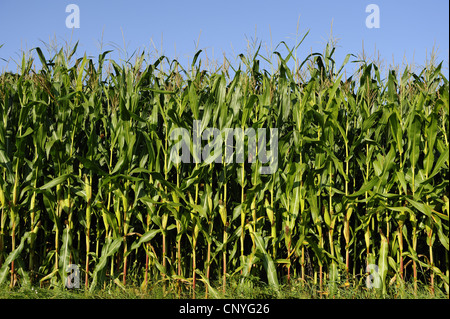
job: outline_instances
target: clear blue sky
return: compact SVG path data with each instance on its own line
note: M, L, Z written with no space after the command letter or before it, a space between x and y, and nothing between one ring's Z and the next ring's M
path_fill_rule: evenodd
M7 68L12 71L16 71L15 61L19 61L21 49L29 50L37 46L45 48L44 43L56 39L59 44L79 41L78 54L86 53L96 58L100 52L100 44L103 35L103 51L115 49L114 58L125 58L126 54L120 51L126 45L129 56L136 49L154 50L152 41L157 48L170 58L177 58L186 66L196 51L197 40L199 49L203 49L203 59L210 58L222 61L223 52L232 62L239 53L247 53L247 39L262 41L262 54L282 41L292 45L296 43L297 25L299 21L298 35L300 39L309 29L309 34L296 53L302 61L310 52L322 52L329 37L331 24L333 20L333 36L339 39L336 60L339 65L347 53L360 54L363 41L366 54L371 57L378 56L386 63L401 63L404 58L421 66L435 45L438 50L438 60L444 62L445 73L448 77L449 57L449 0L407 1L403 0L387 1L383 0L301 1L280 0L276 1L233 0L223 1L151 1L129 0L125 1L87 0L41 0L37 1L13 0L0 0L0 46L0 57L8 61L0 60L0 70ZM71 30L66 27L66 6L72 3L80 7L80 28ZM370 13L365 12L366 6L372 3L380 7L380 28L367 28L365 24L366 18Z

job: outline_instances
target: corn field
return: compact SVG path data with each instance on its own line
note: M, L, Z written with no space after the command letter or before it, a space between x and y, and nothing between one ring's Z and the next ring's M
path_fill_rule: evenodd
M278 47L287 49L286 57L275 50L276 64L255 50L254 55L239 55L235 66L227 60L213 71L202 68L202 52L198 51L188 68L163 56L152 61L143 54L121 64L107 58L109 50L94 58L74 58L77 46L67 51L61 50L47 60L40 48L34 48L39 64L24 54L17 73L3 72L0 76L0 284L14 286L29 284L45 286L64 286L71 263L80 267L82 288L94 290L110 285L138 284L144 289L156 282L191 291L193 298L199 285L211 294L227 289L227 281L236 278L242 282L255 277L275 289L296 280L316 285L320 291L333 294L339 285L365 285L369 275L377 275L380 282L377 288L385 295L390 286L425 284L432 295L438 289L448 295L449 275L449 84L439 65L430 65L415 73L408 66L401 72L390 68L383 79L378 65L347 55L342 66L334 64L334 47L327 45L323 53L312 53L301 60L282 42ZM208 163L174 163L170 156L175 142L170 138L172 130L181 127L191 132L193 121L200 121L202 128L278 128L278 167L273 174L260 174L260 161L237 163L216 162ZM347 78L343 67L353 62L356 67L354 74ZM261 69L263 60L270 63L272 70Z

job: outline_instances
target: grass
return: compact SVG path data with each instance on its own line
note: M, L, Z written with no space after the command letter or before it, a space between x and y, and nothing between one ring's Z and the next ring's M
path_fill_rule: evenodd
M247 282L243 285L237 281L229 281L225 293L221 292L222 284L217 282L217 296L213 297L209 294L208 299L329 299L393 299L448 299L448 295L439 290L431 294L429 287L420 283L415 293L413 283L406 283L401 289L393 285L389 287L388 292L384 297L374 289L369 289L362 285L355 286L355 282L350 285L340 284L335 294L331 296L326 292L321 292L318 285L313 285L293 279L289 284L280 285L278 292L263 282ZM115 285L92 291L83 289L43 288L31 285L11 288L4 285L0 288L0 299L192 299L192 292L189 288L181 291L174 284L171 289L161 283L150 284L146 290L137 286L129 285L122 287ZM197 285L196 299L205 299L206 288L202 285Z

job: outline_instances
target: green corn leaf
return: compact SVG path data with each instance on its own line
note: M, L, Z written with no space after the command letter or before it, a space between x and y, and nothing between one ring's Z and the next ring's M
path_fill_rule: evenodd
M83 85L82 80L83 82L83 76L85 65L87 61L86 54L85 54L81 63L80 69L77 77L76 86L76 91L81 93Z
M388 244L386 237L382 234L381 235L381 243L378 262L379 274L381 278L383 295L385 295L387 291L387 287L386 278L388 270L389 265L388 260L389 247Z
M5 281L9 273L9 269L11 262L17 259L22 251L24 247L25 242L30 236L30 232L26 232L22 237L19 245L11 252L3 263L2 267L0 269L0 286Z
M279 287L278 279L274 262L270 256L267 252L265 248L264 242L260 234L253 232L252 232L256 245L262 256L264 267L266 271L267 275L268 282L270 286L276 289L280 288Z
M432 209L427 204L418 202L412 199L408 198L405 199L414 207L422 213L431 218Z
M413 120L409 127L408 131L409 147L409 157L412 169L416 167L420 152L420 144L419 146L420 141L421 123L420 118L417 114L416 116L414 116Z
M72 239L69 232L70 231L68 227L66 227L63 231L62 239L62 243L60 253L59 263L60 267L60 274L62 279L63 277L63 282L66 282L67 275L66 271L70 263L70 251L72 243Z
M208 288L208 293L210 293L213 298L217 299L221 298L221 296L217 290L211 286L210 282L205 276L199 269L196 269L196 273L200 275L201 279L199 280L203 281Z
M347 196L347 197L351 198L355 198L360 196L366 192L370 190L379 182L379 178L375 176L370 180L370 181L366 183L356 192Z
M47 61L46 61L45 57L42 52L42 50L38 47L34 48L38 54L38 56L41 62L43 68L48 71Z
M56 186L62 183L72 176L70 175L72 174L65 174L53 179L54 180L52 180L39 188L41 190L46 190Z
M131 249L132 250L134 250L138 248L144 243L151 241L157 234L161 232L161 229L154 229L147 232L140 237L139 241L136 242L132 244Z
M90 287L90 291L94 291L98 284L99 278L102 282L104 279L104 269L106 265L108 258L114 255L123 243L123 238L117 238L113 240L112 239L108 240L106 244L103 248L100 258L93 272L92 278L92 282Z

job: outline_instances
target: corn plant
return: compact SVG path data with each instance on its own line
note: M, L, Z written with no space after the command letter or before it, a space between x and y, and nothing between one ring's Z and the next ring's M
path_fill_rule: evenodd
M448 294L449 274L448 250L449 212L448 174L449 166L449 112L448 81L441 71L442 64L425 66L420 72L387 70L385 79L378 65L365 61L354 61L357 70L348 79L343 69L354 55L348 54L338 67L333 57L335 48L328 44L323 53L312 53L300 62L295 52L301 43L291 49L283 41L272 54L276 61L262 56L259 47L247 56L240 54L237 66L225 60L223 67L213 71L202 68L202 51L197 52L188 68L163 56L153 61L144 54L136 55L134 63L108 60L108 50L95 60L86 56L74 60L77 44L69 53L61 50L48 60L39 48L34 49L40 64L38 68L33 58L23 58L16 73L3 72L0 77L0 284L19 285L65 286L68 266L77 264L84 277L84 289L100 289L109 285L140 285L143 290L160 283L166 289L189 290L195 299L199 284L205 286L206 296L218 296L218 286L224 294L231 279L241 286L258 278L276 290L294 280L314 285L321 295L335 295L341 286L365 287L368 270L376 266L380 295L387 295L392 286L424 283L432 295L437 289ZM277 127L277 168L270 174L261 174L264 163L253 157L270 144L268 138L253 146L251 132L267 131ZM181 141L171 138L179 127L189 132L190 143L183 146L189 154L190 162L175 162L172 151ZM204 148L222 140L222 151L209 149L212 161L205 161ZM263 68L264 61L270 65L271 73ZM238 134L229 139L229 128ZM216 136L206 128L216 128Z

